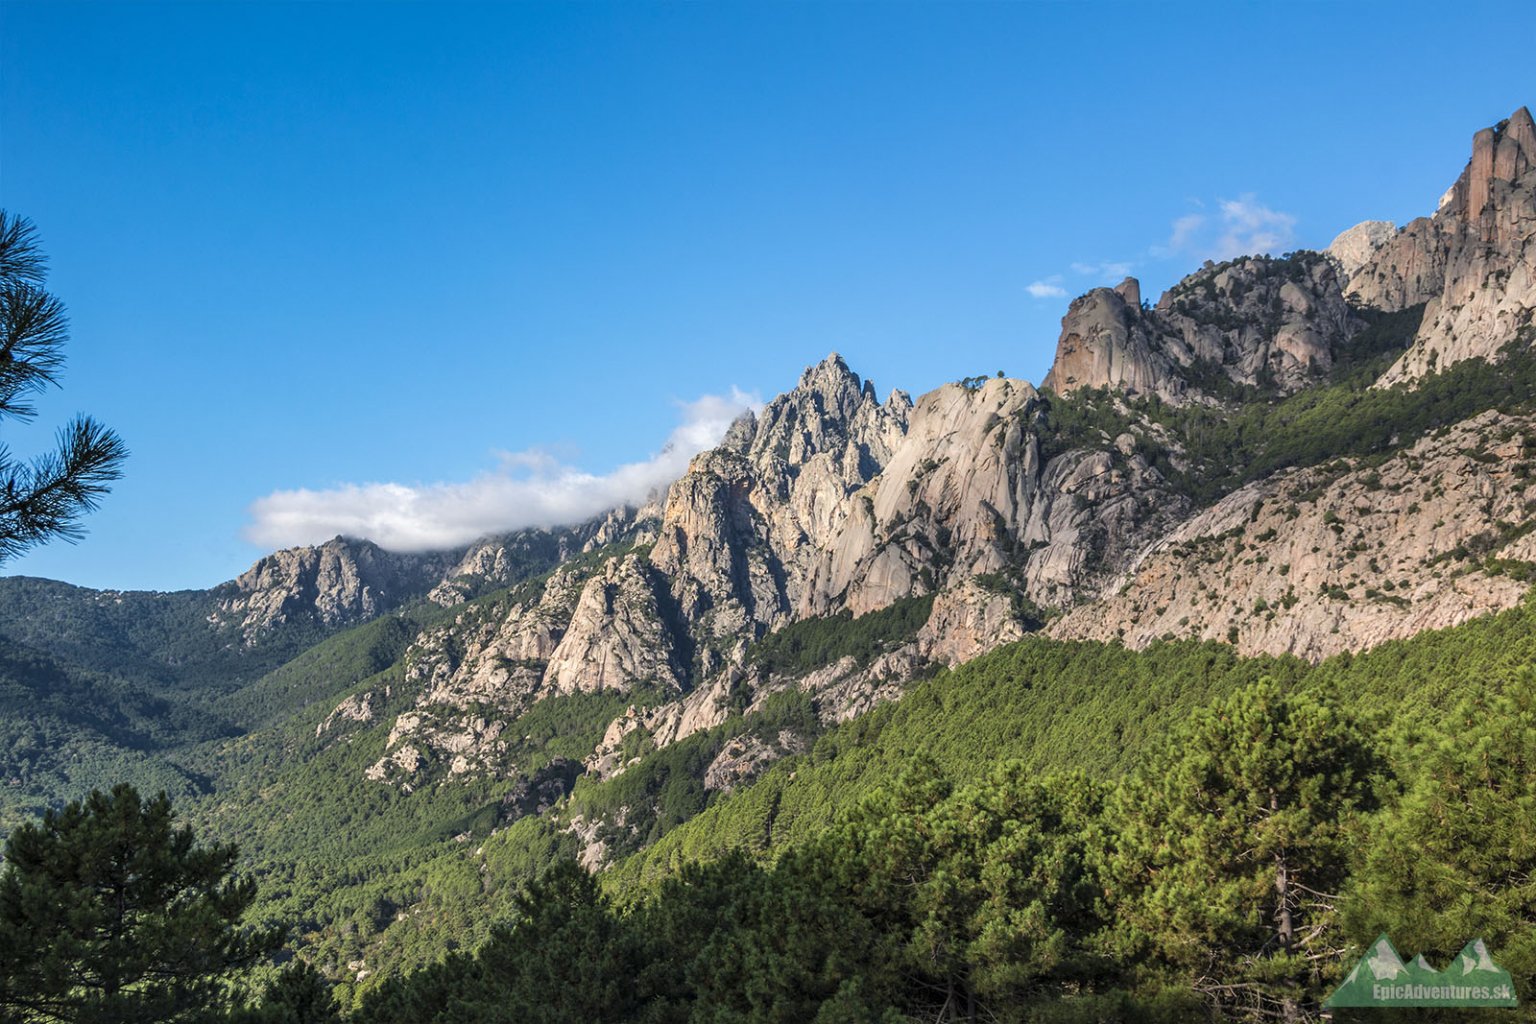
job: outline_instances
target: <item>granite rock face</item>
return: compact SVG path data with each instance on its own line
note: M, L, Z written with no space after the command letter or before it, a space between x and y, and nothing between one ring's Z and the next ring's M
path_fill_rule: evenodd
M805 372L794 389L770 402L759 415L747 415L737 422L719 447L696 457L687 474L670 489L651 559L668 579L683 616L700 627L708 649L733 646L789 620L820 555L851 511L853 493L880 474L906 432L912 401L896 390L881 404L871 383L862 380L835 354Z
M1156 520L1176 513L1180 504L1146 462L1114 452L1070 451L1048 461L1042 457L1039 433L1040 394L1026 382L996 378L974 388L951 383L923 396L913 409L908 434L880 476L861 491L810 579L799 614L823 615L846 609L862 615L910 595L934 592L978 575L1006 572L1019 576L1030 599L1042 604L1058 604L1092 588L1112 569L1121 550L1133 550L1156 530ZM1167 498L1158 516L1150 514L1154 494Z
M1141 306L1139 285L1131 278L1115 289L1096 288L1073 302L1063 320L1055 360L1042 386L1063 395L1082 388L1109 388L1133 396L1155 395L1172 404L1223 399L1240 386L1287 395L1314 382L1330 368L1336 355L1364 325L1350 311L1343 293L1344 277L1337 264L1316 254L1299 253L1283 260L1258 255L1206 266L1165 292L1153 308Z
M1536 541L1516 529L1536 506L1536 418L1513 418L1490 412L1466 421L1440 437L1427 438L1376 467L1323 467L1282 473L1240 489L1194 517L1154 545L1104 598L1075 607L1048 629L1059 638L1117 640L1137 648L1163 637L1232 641L1245 654L1291 654L1313 660L1452 625L1520 602L1528 585L1487 571L1485 558L1531 560Z
M532 528L482 539L469 546L427 596L439 606L450 607L499 588L508 586L558 566L576 555L608 547L652 542L661 511L660 494L644 506L623 506L572 527Z
M367 541L338 537L319 546L290 548L265 557L236 579L217 589L218 602L212 625L238 627L248 644L256 642L264 633L280 625L310 622L331 628L363 622L423 595L453 560L450 554L418 555L390 553Z
M1325 252L1336 261L1346 281L1371 263L1376 252L1397 235L1397 226L1391 221L1364 221L1344 231L1334 238Z
M1536 322L1536 124L1524 106L1504 122L1475 133L1469 162L1432 216L1413 221L1373 251L1364 264L1350 274L1349 293L1354 302L1391 310L1427 302L1423 323L1413 345L1381 378L1382 386L1407 381L1468 358L1495 358L1504 345L1519 338Z
M549 656L543 683L556 694L613 690L624 693L642 685L663 691L682 689L684 671L672 625L667 622L659 595L665 592L665 583L648 563L634 555L611 560L587 582L573 610L563 638Z

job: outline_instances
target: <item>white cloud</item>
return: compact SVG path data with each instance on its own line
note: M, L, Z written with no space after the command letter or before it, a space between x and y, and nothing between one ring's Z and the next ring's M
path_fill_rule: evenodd
M1097 279L1118 281L1130 275L1135 265L1132 261L1104 261L1095 263L1075 262L1071 264L1071 269L1079 275L1090 276Z
M1061 275L1052 275L1041 280L1037 280L1026 286L1026 291L1032 296L1039 299L1048 298L1058 298L1065 297L1068 293L1060 284L1062 279Z
M1152 254L1162 258L1180 256L1221 261L1240 256L1283 251L1293 246L1296 216L1264 206L1252 193L1246 193L1235 199L1223 199L1218 202L1219 217L1202 213L1189 213L1174 219L1166 244L1152 248Z
M1229 259L1236 256L1260 253L1272 253L1289 247L1293 243L1296 219L1293 215L1273 210L1257 202L1255 196L1249 193L1236 200L1221 200L1220 207L1225 231L1216 243L1217 259Z
M1207 222L1204 214L1192 213L1178 218L1173 222L1169 239L1166 244L1158 249L1161 254L1168 255L1185 252L1191 245L1196 236Z
M680 421L658 453L646 460L623 465L606 474L592 474L567 463L544 449L497 453L498 468L466 482L442 482L419 485L392 483L348 484L325 490L300 489L275 492L252 503L245 538L268 549L320 543L338 534L366 538L389 550L420 551L455 547L489 534L533 526L575 524L619 505L641 502L682 475L693 455L718 443L734 419L747 409L761 409L759 397L733 388L728 396L708 395L680 405Z

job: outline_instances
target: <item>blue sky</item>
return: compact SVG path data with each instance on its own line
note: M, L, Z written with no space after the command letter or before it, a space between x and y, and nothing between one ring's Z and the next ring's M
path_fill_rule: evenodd
M76 546L54 543L3 568L92 586L164 589L209 585L237 574L268 548L338 521L373 521L398 544L428 543L496 517L556 518L676 469L675 451L703 443L740 402L773 396L832 349L880 387L922 391L972 373L1043 377L1069 297L1131 269L1153 296L1209 256L1241 248L1319 247L1357 220L1426 215L1466 161L1471 133L1536 100L1536 80L1522 51L1536 24L1528 5L1456 5L1466 44L1453 44L1444 5L906 4L30 4L0 4L0 204L36 221L75 327L63 389L43 398L37 424L6 423L0 436L20 454L36 450L71 412L84 409L119 430L134 452L124 477Z

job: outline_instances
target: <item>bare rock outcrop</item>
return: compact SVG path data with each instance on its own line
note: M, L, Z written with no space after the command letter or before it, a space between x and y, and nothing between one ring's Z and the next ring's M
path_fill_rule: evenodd
M450 622L424 631L406 652L404 685L416 694L409 707L392 721L384 755L367 773L375 781L412 784L429 775L503 774L517 769L507 761L506 728L549 692L544 685L548 662L559 645L592 569L567 566L557 571L542 585L529 585L500 600L469 605ZM360 698L353 696L340 704L316 735L332 728L332 722L357 717L347 709ZM408 746L413 753L402 760L398 752ZM370 721L377 701L368 697Z
M217 606L210 620L214 626L234 626L242 632L247 643L254 643L267 631L285 624L314 623L331 628L363 622L425 594L453 560L450 554L413 555L391 553L368 541L338 537L319 546L285 549L264 557L235 580L216 589Z
M1518 529L1536 505L1536 418L1512 418L1486 412L1437 438L1427 438L1375 468L1362 466L1340 473L1331 466L1283 473L1244 487L1196 516L1154 546L1109 597L1074 608L1049 628L1057 638L1117 639L1137 648L1163 637L1232 640L1243 653L1293 654L1314 660L1343 651L1356 651L1427 629L1445 627L1516 604L1528 588L1524 582L1487 572L1487 557L1530 560L1532 540Z
M660 494L652 501L640 507L621 506L576 526L526 529L482 539L469 546L427 596L435 603L447 608L550 570L576 555L605 547L642 544L654 540L655 528L661 512Z
M824 615L847 608L857 615L885 607L900 598L935 591L940 585L939 572L962 576L995 571L1006 565L1014 531L1027 517L1041 461L1030 423L1039 396L1028 383L996 377L977 387L947 384L921 397L912 412L908 432L880 475L857 494L843 523L816 566L800 606L801 615Z
M1470 160L1433 215L1415 220L1374 250L1367 262L1350 275L1349 294L1358 303L1391 310L1427 302L1423 322L1412 346L1381 378L1382 386L1407 381L1468 358L1493 358L1536 320L1536 124L1524 106L1502 123L1475 133Z
M1172 404L1220 399L1234 387L1248 386L1285 394L1314 383L1363 324L1351 314L1343 293L1343 276L1337 263L1314 253L1296 253L1282 260L1259 255L1206 266L1174 286L1150 309L1141 306L1139 285L1131 278L1115 289L1096 288L1073 302L1064 318L1055 360L1042 386L1063 395L1078 389L1106 387L1130 395L1155 395Z
M934 592L982 575L1017 569L1029 598L1042 606L1071 603L1119 570L1121 560L1179 518L1187 504L1138 453L1120 453L1106 437L1102 450L1074 450L1046 458L1041 445L1041 396L1026 382L996 377L977 387L946 385L918 399L907 435L882 474L857 494L848 517L817 566L799 609L801 615L825 615L845 608L862 615L910 595Z
M1015 585L1003 578L973 578L936 595L930 617L917 636L918 650L926 660L952 666L968 661L994 648L1023 638L1028 630L1017 607Z
M652 556L653 562L670 580L681 611L706 637L729 638L726 647L788 620L823 549L849 514L853 492L879 474L906 432L911 399L896 390L881 404L870 381L861 381L836 354L806 370L795 388L770 402L759 415L748 414L735 424L720 447L696 457L687 474L670 489ZM718 666L706 660L706 673Z
M1391 221L1369 220L1355 225L1336 236L1324 252L1336 261L1346 281L1372 262L1375 253L1397 235L1397 226Z
M1122 289L1095 288L1072 302L1063 321L1054 362L1042 385L1063 395L1080 388L1110 387L1131 394L1156 394L1171 402L1183 401L1188 384L1178 372L1176 357L1166 349L1169 339L1155 320L1144 315L1139 303L1128 302Z
M685 669L673 627L664 616L660 595L666 587L650 565L635 554L611 561L587 582L577 602L561 642L550 655L543 683L553 694L607 690L626 692L641 684L662 691L682 689Z
M750 734L736 737L728 741L706 769L703 776L704 788L711 791L729 792L739 786L751 782L772 764L786 756L802 753L805 749L805 742L791 732L784 730L769 740Z

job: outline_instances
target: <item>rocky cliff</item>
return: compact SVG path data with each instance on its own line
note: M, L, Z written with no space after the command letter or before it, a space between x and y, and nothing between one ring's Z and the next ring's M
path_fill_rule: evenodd
M1095 289L1073 302L1063 320L1056 356L1042 386L1064 395L1078 389L1107 387L1131 395L1155 395L1170 403L1225 400L1243 387L1286 395L1318 381L1363 324L1351 313L1343 293L1344 278L1334 263L1312 253L1299 253L1282 260L1258 255L1206 266L1164 293L1153 308L1141 305L1139 283L1130 278L1114 289Z
M550 570L575 556L604 546L647 541L653 536L661 505L654 503L639 508L623 507L573 527L527 529L482 539L463 549L422 553L389 552L366 540L338 537L318 546L286 549L265 557L233 581L214 588L215 608L209 619L211 627L239 629L247 644L253 644L278 626L311 625L327 631L356 624L425 598L446 608Z
M794 389L770 402L758 416L744 415L719 447L696 458L683 478L671 487L652 556L655 567L668 576L682 614L705 635L703 671L717 667L720 653L785 621L802 602L807 582L853 508L853 494L879 475L906 434L912 402L905 393L893 390L884 403L878 402L873 384L862 380L835 354L805 371Z
M1516 604L1530 587L1522 573L1536 551L1528 525L1536 494L1536 419L1486 413L1420 442L1378 465L1332 463L1318 468L1283 472L1244 487L1188 520L1150 548L1103 599L1079 605L1049 628L1059 638L1117 640L1137 648L1161 638L1196 638L1234 643L1242 653L1293 654L1312 660L1451 625Z
M238 627L248 644L256 642L264 632L281 625L312 623L328 629L363 621L424 595L455 560L451 554L405 555L387 552L369 541L338 537L319 546L287 549L263 558L235 580L217 589L217 606L211 620L214 625Z
M1333 245L1348 275L1347 293L1353 302L1388 310L1428 303L1423 324L1413 346L1380 378L1383 386L1410 380L1470 357L1492 358L1536 319L1536 126L1528 109L1522 106L1509 119L1475 133L1467 166L1442 198L1437 211L1389 234L1352 228Z

